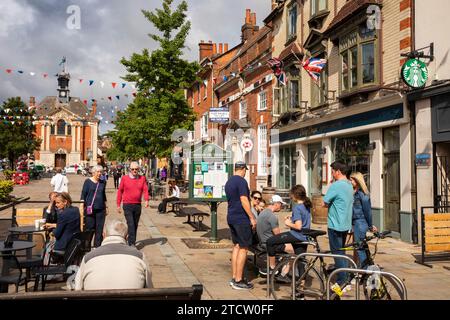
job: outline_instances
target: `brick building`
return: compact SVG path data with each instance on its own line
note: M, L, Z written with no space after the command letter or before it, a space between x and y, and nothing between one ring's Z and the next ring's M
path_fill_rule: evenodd
M271 143L274 161L278 166L278 174L273 177L274 185L280 188L288 188L297 183L303 184L311 197L320 198L327 190L332 181L330 163L338 159L347 163L353 171L359 171L363 173L370 187L374 222L380 229L389 229L404 240L411 241L414 228L415 188L412 173L410 114L401 91L405 89L400 79L401 67L405 59L400 55L412 51L411 1L377 0L327 0L287 1L273 1L272 12L264 21L272 26L273 44L273 55L283 60L288 80L286 86L277 86L274 109L279 115L275 124L280 133ZM310 57L327 59L327 63L318 82L314 82L307 72L302 68L302 61Z
M71 97L69 87L70 75L65 70L58 75L58 96L46 96L37 106L34 97L30 98L29 108L36 108L36 117L39 119L35 121L35 135L41 139L41 145L39 150L34 152L36 162L48 166L65 168L63 167L76 164L87 164L91 166L97 164L98 146L97 147L99 121L95 118L97 103L94 101L91 111L78 97Z
M272 50L271 29L265 26L260 29L256 24L256 14L247 8L245 22L241 29L242 33L241 37L242 41L237 53L220 71L214 90L221 107L227 107L230 111L230 122L227 128L236 132L241 129L244 133L244 137L251 139L253 143L253 150L245 153L240 146L241 135L238 139L230 137L225 142L225 148L231 148L233 153L234 161L242 160L249 164L249 170L246 177L252 190L256 189L261 190L269 184L269 178L270 150L268 140L272 121L273 79L272 70L267 66L267 62L271 57Z

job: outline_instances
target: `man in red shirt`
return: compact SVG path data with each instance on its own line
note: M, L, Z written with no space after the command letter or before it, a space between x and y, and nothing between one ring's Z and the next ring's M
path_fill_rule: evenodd
M139 175L139 164L133 161L130 165L130 173L122 177L117 194L117 203L118 213L121 214L121 203L123 203L123 208L128 227L128 245L135 245L138 225L141 212L141 203L142 195L144 195L145 203L145 207L147 208L149 204L149 199L147 183L145 177Z

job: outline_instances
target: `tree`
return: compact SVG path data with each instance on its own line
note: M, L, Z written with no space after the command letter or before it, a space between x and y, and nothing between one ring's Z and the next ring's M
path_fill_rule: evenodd
M137 92L135 100L122 112L118 112L115 123L116 131L111 133L113 140L113 147L107 155L118 158L162 157L169 156L173 145L171 136L175 129L183 128L188 130L192 130L195 117L192 110L187 103L184 92L197 78L196 74L199 69L198 63L185 61L182 56L186 38L190 29L190 22L186 21L187 2L183 1L179 4L176 10L172 11L171 7L173 0L163 0L163 9L156 9L154 13L142 9L143 15L160 31L161 36L154 34L148 35L159 44L159 48L150 53L146 48L140 54L134 53L129 60L122 58L121 62L129 72L123 79L132 82L136 82Z
M20 97L10 98L0 107L0 158L8 158L12 168L15 159L24 154L31 153L38 149L41 142L34 134L35 127L33 121L35 118L34 111L30 111Z

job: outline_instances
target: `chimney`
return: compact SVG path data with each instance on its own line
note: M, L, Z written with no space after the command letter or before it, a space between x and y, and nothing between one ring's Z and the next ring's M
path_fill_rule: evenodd
M224 52L227 52L228 50L228 43L225 43L224 46Z
M96 113L97 105L97 103L95 99L92 105L91 116L91 117L95 117Z
M256 13L252 13L250 9L246 9L246 13L245 22L241 29L242 32L241 37L242 42L244 42L248 39L260 28L256 26Z
M199 61L202 61L204 58L209 57L213 55L213 45L212 41L210 41L207 43L205 43L202 39L201 42L199 44Z
M219 53L222 54L223 52L223 44L221 43L219 43Z
M217 54L218 53L217 50L217 45L215 42L213 45L213 55Z
M35 97L32 97L31 95L29 102L29 109L31 109L35 108Z

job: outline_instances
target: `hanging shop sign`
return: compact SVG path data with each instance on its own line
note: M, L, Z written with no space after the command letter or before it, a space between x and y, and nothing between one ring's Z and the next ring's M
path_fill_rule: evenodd
M223 108L210 108L209 115L209 121L215 123L228 123L229 121L229 108L227 107Z
M428 70L426 64L418 59L408 59L402 67L402 78L405 83L409 86L413 88L419 88L424 87L428 79Z

